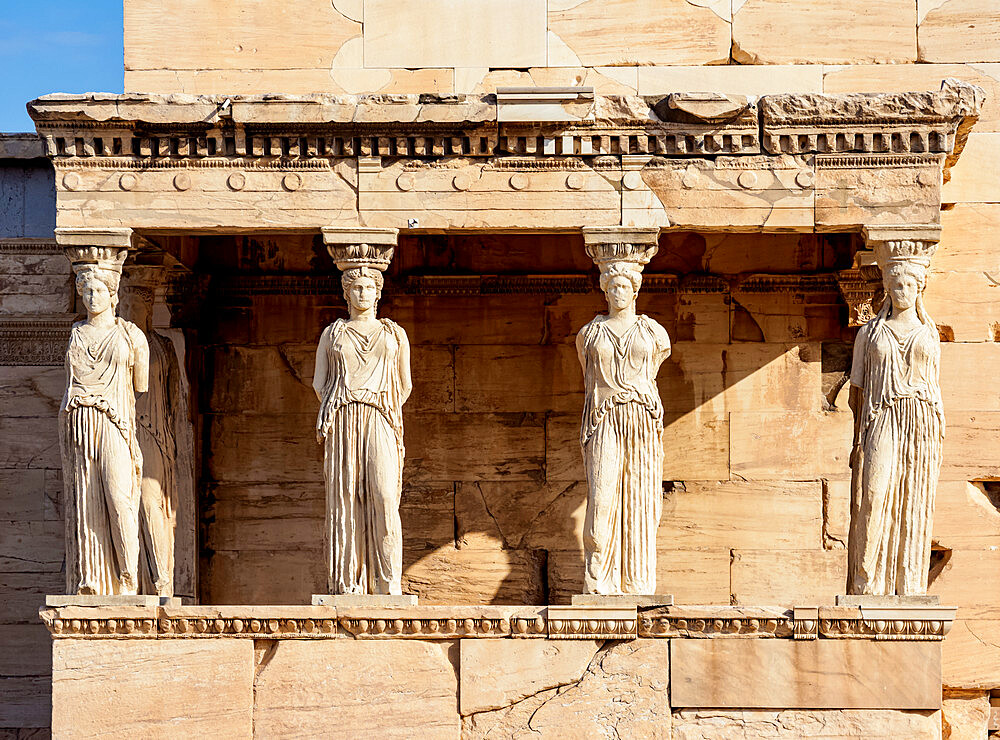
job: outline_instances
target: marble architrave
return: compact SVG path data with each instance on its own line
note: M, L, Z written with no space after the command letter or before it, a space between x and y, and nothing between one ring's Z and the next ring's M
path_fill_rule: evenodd
M848 547L847 594L883 596L917 596L926 594L935 496L941 464L945 424L939 381L940 345L937 327L924 308L921 295L940 229L901 227L867 228L866 235L881 271L886 296L876 315L861 328L855 342L851 380L850 405L855 416L854 446L851 457L852 471L851 522Z
M118 290L130 234L112 234L105 245L87 240L88 234L57 232L57 238L65 247L76 277L76 287L87 312L87 319L73 324L66 356L67 387L60 407L60 435L65 491L67 593L73 594L137 595L139 584L139 513L142 458L136 428L136 394L148 390L149 348L145 336L135 324L117 316Z
M317 351L313 386L321 405L316 426L318 440L324 447L324 472L327 505L324 544L327 560L328 587L331 594L401 594L402 560L402 532L399 512L404 458L402 408L412 390L408 339L404 329L388 318L376 319L376 311L384 280L382 274L391 260L396 239L396 230L345 231L323 230L330 252L342 274L342 284L350 315L348 319L339 319L323 330Z
M650 317L636 314L635 303L641 283L641 270L657 252L658 229L583 229L587 251L600 269L600 285L608 300L608 315L599 315L580 330L575 343L584 375L585 397L580 439L588 484L587 514L584 529L585 566L584 587L591 594L654 594L656 586L656 533L662 506L663 436L663 409L655 379L660 366L670 353L670 341L665 329Z

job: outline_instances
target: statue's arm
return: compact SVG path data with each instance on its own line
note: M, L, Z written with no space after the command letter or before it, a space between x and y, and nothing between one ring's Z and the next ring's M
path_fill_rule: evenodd
M589 323L579 331L576 337L576 348L579 362L585 374L586 372L586 359L585 354L586 334L590 325Z
M330 327L326 327L321 335L316 354L314 374L312 385L318 399L323 400L323 392L326 386L329 372L328 353L331 337Z
M400 327L398 330L398 340L400 345L398 359L402 399L400 403L405 403L412 391L412 382L410 366L410 348L407 336L404 330Z
M134 348L133 379L134 392L139 393L144 393L148 391L150 354L148 340L142 331L133 325L130 329Z

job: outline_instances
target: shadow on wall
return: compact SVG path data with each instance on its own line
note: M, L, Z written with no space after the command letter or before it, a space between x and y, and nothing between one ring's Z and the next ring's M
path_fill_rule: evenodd
M404 586L427 603L560 603L582 588L582 531L587 495L578 437L582 399L582 375L573 344L576 331L607 306L579 237L572 235L483 235L402 238L378 312L405 327L411 341L414 392L405 409L406 462L401 510L404 533ZM674 341L673 356L663 364L658 382L665 409L665 479L674 482L658 537L661 582L690 603L731 603L730 562L736 547L765 547L768 533L784 528L805 529L802 537L775 536L772 541L823 555L821 478L846 466L846 454L819 460L834 443L821 439L831 405L825 395L843 376L849 354L841 351L846 311L831 279L798 287L777 272L829 274L843 262L845 246L836 238L811 235L669 235L647 273L638 308L664 325ZM318 403L311 388L313 355L321 328L345 313L336 271L318 240L296 237L214 239L203 241L199 267L213 275L205 309L199 312L202 441L201 596L205 603L304 603L324 589L322 452L313 435ZM500 275L572 276L585 292L537 290L520 283L503 294L435 289L434 276ZM711 502L730 494L748 521L724 521ZM697 532L688 521L700 506L718 521ZM796 463L794 452L815 448Z

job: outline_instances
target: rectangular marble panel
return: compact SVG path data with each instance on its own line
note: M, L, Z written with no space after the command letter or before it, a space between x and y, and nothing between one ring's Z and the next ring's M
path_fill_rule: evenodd
M427 0L401 3L396 0L364 0L364 67L522 67L546 65L546 4L544 0Z
M253 733L252 723L254 672L253 642L249 640L90 640L63 639L53 642L52 697L52 736L62 738L120 737L172 737L250 738Z
M345 639L314 642L284 641L266 647L261 660L255 688L254 735L258 737L397 738L453 738L459 736L458 689L456 666L459 652L457 642L431 642L415 640L360 641Z
M809 709L939 709L941 704L941 648L938 642L886 642L851 640L697 640L673 639L671 647L671 703L674 708Z

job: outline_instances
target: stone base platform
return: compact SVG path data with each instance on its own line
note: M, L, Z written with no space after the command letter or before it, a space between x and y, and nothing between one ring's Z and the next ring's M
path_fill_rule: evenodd
M613 729L623 738L768 737L775 738L940 737L941 642L951 619L865 620L859 607L732 607L722 606L614 607L585 605L512 607L498 606L123 606L45 608L39 614L53 635L52 733L55 737L136 736L283 737L287 736L455 738L605 736ZM937 607L936 617L955 612Z
M370 607L374 608L387 607L416 606L418 599L417 595L407 594L398 595L386 594L313 594L311 600L312 605L317 606L350 607Z
M599 594L574 594L571 598L571 604L575 606L598 606L627 607L631 606L642 607L650 607L669 606L673 605L673 596L669 594L650 594L646 595L634 594L607 595Z

